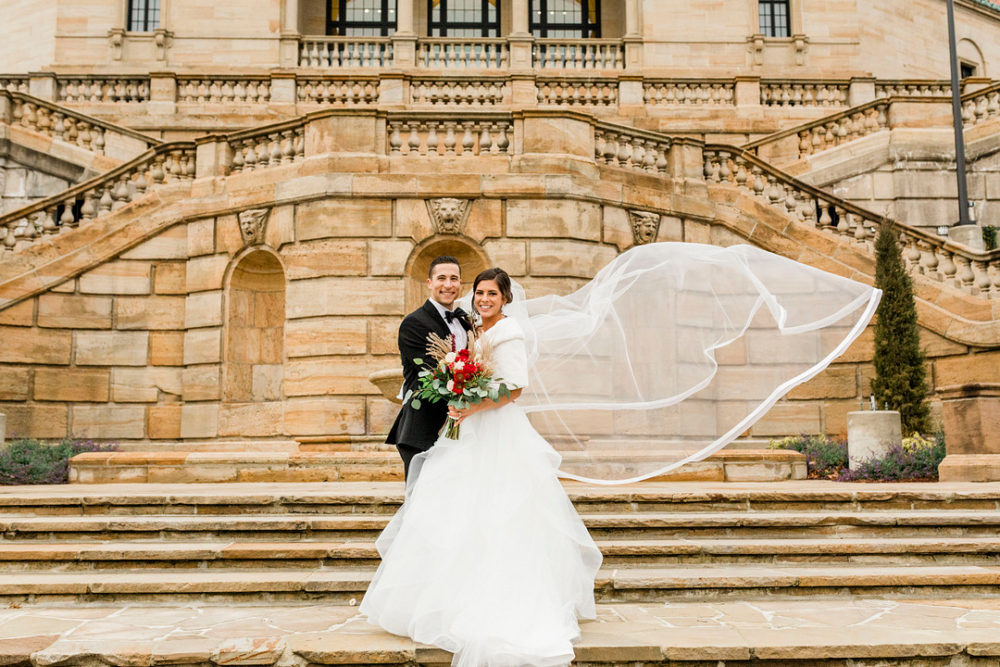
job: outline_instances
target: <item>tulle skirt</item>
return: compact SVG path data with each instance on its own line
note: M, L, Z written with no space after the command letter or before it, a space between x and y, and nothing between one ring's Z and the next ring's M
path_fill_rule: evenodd
M472 415L463 422L459 440L440 439L432 449L413 460L407 498L376 543L382 562L359 609L369 621L393 633L454 652L453 665L461 667L565 666L574 658L572 643L580 636L577 619L595 617L593 581L603 558L556 477L560 457L532 427L521 408L510 404Z

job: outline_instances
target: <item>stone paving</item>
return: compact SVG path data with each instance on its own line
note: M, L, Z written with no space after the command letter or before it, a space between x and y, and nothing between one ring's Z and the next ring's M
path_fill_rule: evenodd
M969 655L996 659L1000 654L1000 598L939 601L899 601L857 598L842 599L600 605L597 621L584 622L576 659L588 661L741 660L755 659L886 658ZM371 626L352 607L315 605L259 605L251 606L45 606L0 609L0 665L28 661L34 665L74 664L95 658L116 665L190 664L209 661L219 664L292 665L301 664L439 662L449 659L444 652L393 636Z

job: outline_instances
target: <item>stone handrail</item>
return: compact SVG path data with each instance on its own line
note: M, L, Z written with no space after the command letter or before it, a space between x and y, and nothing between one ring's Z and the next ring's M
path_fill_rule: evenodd
M876 97L880 98L897 97L948 97L952 94L950 81L944 80L914 80L879 80L875 82Z
M671 79L667 80L643 80L643 94L644 102L649 105L735 105L735 81L731 79L705 80L696 79Z
M859 245L869 254L874 254L874 239L877 226L884 218L778 170L747 150L727 145L705 144L704 149L704 179L710 184L726 183L750 193L760 201L806 224ZM910 272L984 298L1000 299L1000 250L977 252L919 229L889 220L899 233L905 261Z
M233 153L230 168L230 173L247 172L257 169L300 161L305 158L305 127L309 116L302 116L295 119L226 135L225 140Z
M268 103L271 98L271 81L269 76L237 75L217 75L195 76L178 75L176 81L177 91L176 100L180 103L220 103L224 104L241 103Z
M418 67L437 69L506 69L509 64L509 48L506 38L420 38L417 45L416 63Z
M504 104L510 97L510 84L506 78L494 77L486 78L482 77L440 78L421 77L412 79L410 83L410 100L412 104L421 105L448 106L458 105L473 106L495 106Z
M850 81L820 80L760 80L760 103L764 106L805 107L812 107L847 106Z
M119 209L148 191L169 183L193 179L195 172L195 146L193 142L181 141L157 145L134 159L104 174L69 188L58 194L0 216L0 253L15 251L31 245L38 237L57 234L76 227L109 212Z
M538 78L536 83L538 106L554 105L563 106L605 107L618 107L618 82L611 79L607 80L591 79L583 80L566 78L568 79Z
M298 63L300 67L315 67L328 68L332 67L351 68L379 68L391 66L393 61L393 48L390 39L386 37L304 37L300 43Z
M533 66L538 69L593 70L617 70L624 69L624 43L617 39L536 39L533 46Z
M325 106L338 105L364 105L377 104L379 96L379 81L377 77L312 76L302 75L296 78L296 101L303 103L317 103Z
M962 109L963 125L972 126L1000 116L1000 82L986 88L964 94L962 98Z
M24 93L0 91L0 100L6 99L9 106L9 118L0 113L0 122L6 122L24 127L34 132L80 147L98 154L107 154L108 140L120 146L135 146L138 150L131 151L131 156L162 142L136 131L93 118L64 107Z
M775 133L743 145L744 149L760 155L759 149L763 146L774 144L790 137L798 137L798 159L806 156L861 137L888 127L888 109L895 100L903 100L907 98L893 98L891 99L879 99L809 122ZM922 100L931 98L918 98Z
M56 76L57 90L56 100L60 102L77 103L133 103L149 101L150 95L149 76L140 75L68 75L70 76Z
M594 121L594 158L597 163L660 175L666 174L668 166L668 157L674 139L661 134L620 125Z
M513 151L513 139L514 127L512 114L503 112L467 112L444 114L440 112L390 112L386 115L387 149L390 156L433 157L437 156L460 157L473 157L483 155L511 155Z

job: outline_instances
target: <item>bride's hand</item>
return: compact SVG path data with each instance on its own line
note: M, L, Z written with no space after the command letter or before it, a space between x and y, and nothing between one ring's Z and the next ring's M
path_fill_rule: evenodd
M473 405L464 409L458 409L453 406L449 407L448 416L454 419L459 424L461 424L463 420L476 411L476 405Z

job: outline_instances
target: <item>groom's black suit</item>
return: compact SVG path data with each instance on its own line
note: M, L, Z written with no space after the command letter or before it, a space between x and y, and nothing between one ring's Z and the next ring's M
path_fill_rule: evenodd
M409 400L404 400L402 407L386 439L387 444L395 444L403 459L406 472L413 456L432 447L447 417L448 407L445 401L434 403L423 401L420 410L413 409ZM404 395L417 388L419 367L413 363L414 358L427 359L427 346L429 334L435 333L443 339L452 333L434 305L428 300L420 308L405 317L399 328L398 341L404 376ZM460 321L466 331L471 327L464 316Z

